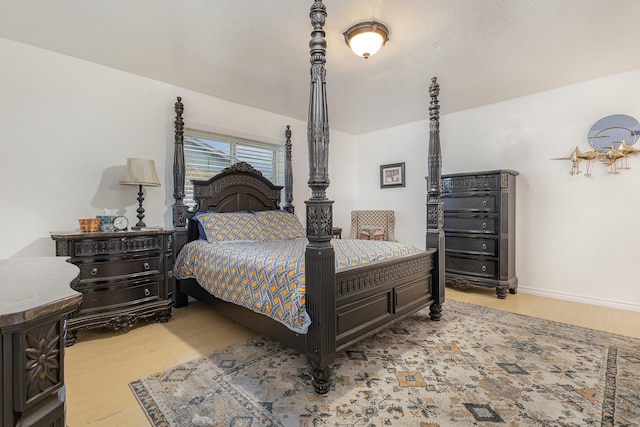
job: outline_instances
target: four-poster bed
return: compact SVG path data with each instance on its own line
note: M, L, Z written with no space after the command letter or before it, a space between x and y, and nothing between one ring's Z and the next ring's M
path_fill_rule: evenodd
M173 220L176 233L176 252L192 264L180 267L176 264L176 288L174 294L177 308L186 305L189 295L262 334L272 337L306 355L312 369L314 390L318 393L326 393L330 386L330 367L334 362L336 352L429 305L432 320L439 320L444 299L444 251L443 206L440 200L441 160L439 134L438 84L434 77L430 88L430 130L428 171L426 250L407 249L405 244L386 242L369 242L365 244L395 245L393 254L369 259L362 265L343 265L348 242L332 241L333 202L327 199L329 130L325 86L325 57L326 43L323 28L326 17L325 5L319 0L311 8L310 16L313 29L310 42L311 70L311 91L307 135L309 155L309 185L312 195L306 202L306 229L302 235L293 233L297 252L300 256L296 262L302 265L302 289L294 291L295 282L284 293L296 294L307 323L298 329L287 324L261 314L262 302L246 308L215 297L194 278L181 278L184 271L202 269L192 261L203 257L196 254L185 255L195 246L212 246L200 240L195 216L204 215L205 221L215 222L222 218L241 218L251 224L252 230L258 229L251 214L282 209L292 217L291 130L286 126L285 199L281 207L280 187L274 185L247 163L238 163L206 181L193 181L196 208L190 211L184 203L185 167L183 147L183 118L184 106L180 98L176 101ZM247 247L245 240L219 245L222 251L210 256L208 264L214 264L224 256ZM216 226L205 222L209 227L205 238L210 243L219 239L212 232ZM260 241L266 251L273 251L276 243ZM364 249L358 254L377 250L372 245ZM242 262L253 264L255 258L244 258Z

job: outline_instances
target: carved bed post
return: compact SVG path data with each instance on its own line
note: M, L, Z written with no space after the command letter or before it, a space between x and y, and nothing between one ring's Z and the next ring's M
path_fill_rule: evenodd
M336 344L336 329L335 254L331 243L332 231L332 202L326 198L326 190L329 185L328 164L329 129L326 98L325 71L326 42L323 28L327 15L325 5L319 0L314 2L309 14L313 28L310 42L311 84L308 128L309 172L308 184L312 191L311 198L305 202L308 243L305 254L306 292L307 309L312 322L308 332L308 359L313 372L313 383L316 393L323 394L329 392L330 382L330 368L335 360Z
M176 229L182 228L186 228L187 222L187 207L184 203L185 191L185 173L184 146L184 124L182 116L185 107L181 101L181 97L177 97L177 100L174 105L176 116L174 123L175 129L174 162L173 167L174 189L173 196L175 200L173 207L173 224Z
M174 107L176 115L174 123L175 134L174 157L173 171L174 189L173 196L175 200L172 207L173 225L175 232L174 250L176 254L187 242L188 238L187 223L188 207L184 204L185 190L185 178L186 170L184 156L184 124L182 116L185 107L181 101L181 97L177 97ZM181 307L187 305L187 295L179 292L176 285L172 292L176 307Z
M435 256L433 275L434 279L433 292L434 303L430 306L430 316L432 320L440 320L442 315L442 304L445 298L444 294L445 288L445 236L443 228L444 224L444 205L440 198L441 192L442 159L439 132L439 87L436 77L433 77L429 90L431 99L429 108L430 124L430 133L428 151L428 166L427 213L427 224L426 247L438 249Z
M292 148L291 137L292 133L288 124L285 133L286 140L285 143L285 160L284 171L285 175L284 196L284 204L281 209L293 214L295 209L292 203L293 199L293 184L292 163L291 152Z

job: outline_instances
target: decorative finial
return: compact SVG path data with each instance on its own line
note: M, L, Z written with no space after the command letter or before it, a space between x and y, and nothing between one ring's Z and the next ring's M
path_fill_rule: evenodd
M438 99L439 93L440 88L437 82L437 77L432 77L431 82L432 82L429 88L429 91L431 99L429 108L430 124L432 128L439 129L439 112L440 108Z

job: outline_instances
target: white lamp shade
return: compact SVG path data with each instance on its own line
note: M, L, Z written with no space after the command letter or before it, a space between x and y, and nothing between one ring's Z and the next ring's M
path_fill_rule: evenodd
M350 40L350 47L356 55L366 58L373 55L379 51L384 42L383 38L380 34L372 32L364 32L353 36Z
M389 33L389 29L385 24L374 21L366 21L355 24L350 27L343 33L347 44L355 54L366 59L378 52L383 45L388 41Z
M131 185L156 186L160 186L160 182L155 167L155 162L152 160L137 158L128 158L126 170L124 175L119 182L120 184Z

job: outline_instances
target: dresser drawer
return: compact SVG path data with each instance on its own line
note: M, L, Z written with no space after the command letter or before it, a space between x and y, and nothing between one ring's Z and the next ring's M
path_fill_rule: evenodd
M498 243L497 239L461 236L455 236L447 235L445 241L445 251L450 251L477 255L492 256L498 256Z
M79 312L82 314L96 311L107 310L112 310L118 307L129 307L134 305L160 299L161 279L156 280L145 280L130 282L125 282L118 284L111 284L106 287L98 287L88 288L83 290L83 298Z
M84 257L102 255L107 255L135 253L150 251L164 251L164 238L160 235L150 235L148 236L125 236L117 238L82 240L74 241L70 255L76 257Z
M497 198L495 193L487 193L483 194L477 194L462 196L464 195L442 197L445 212L493 212L497 212Z
M80 286L85 282L90 282L108 279L115 279L127 277L135 278L136 277L160 273L160 260L158 256L155 257L148 257L127 259L113 260L97 262L81 263L77 264L80 269Z
M455 232L476 233L497 234L499 229L499 218L491 216L458 216L450 215L444 217L444 228L445 232Z
M470 275L474 275L479 277L492 278L498 278L498 260L459 257L447 254L445 256L445 266L447 273Z

